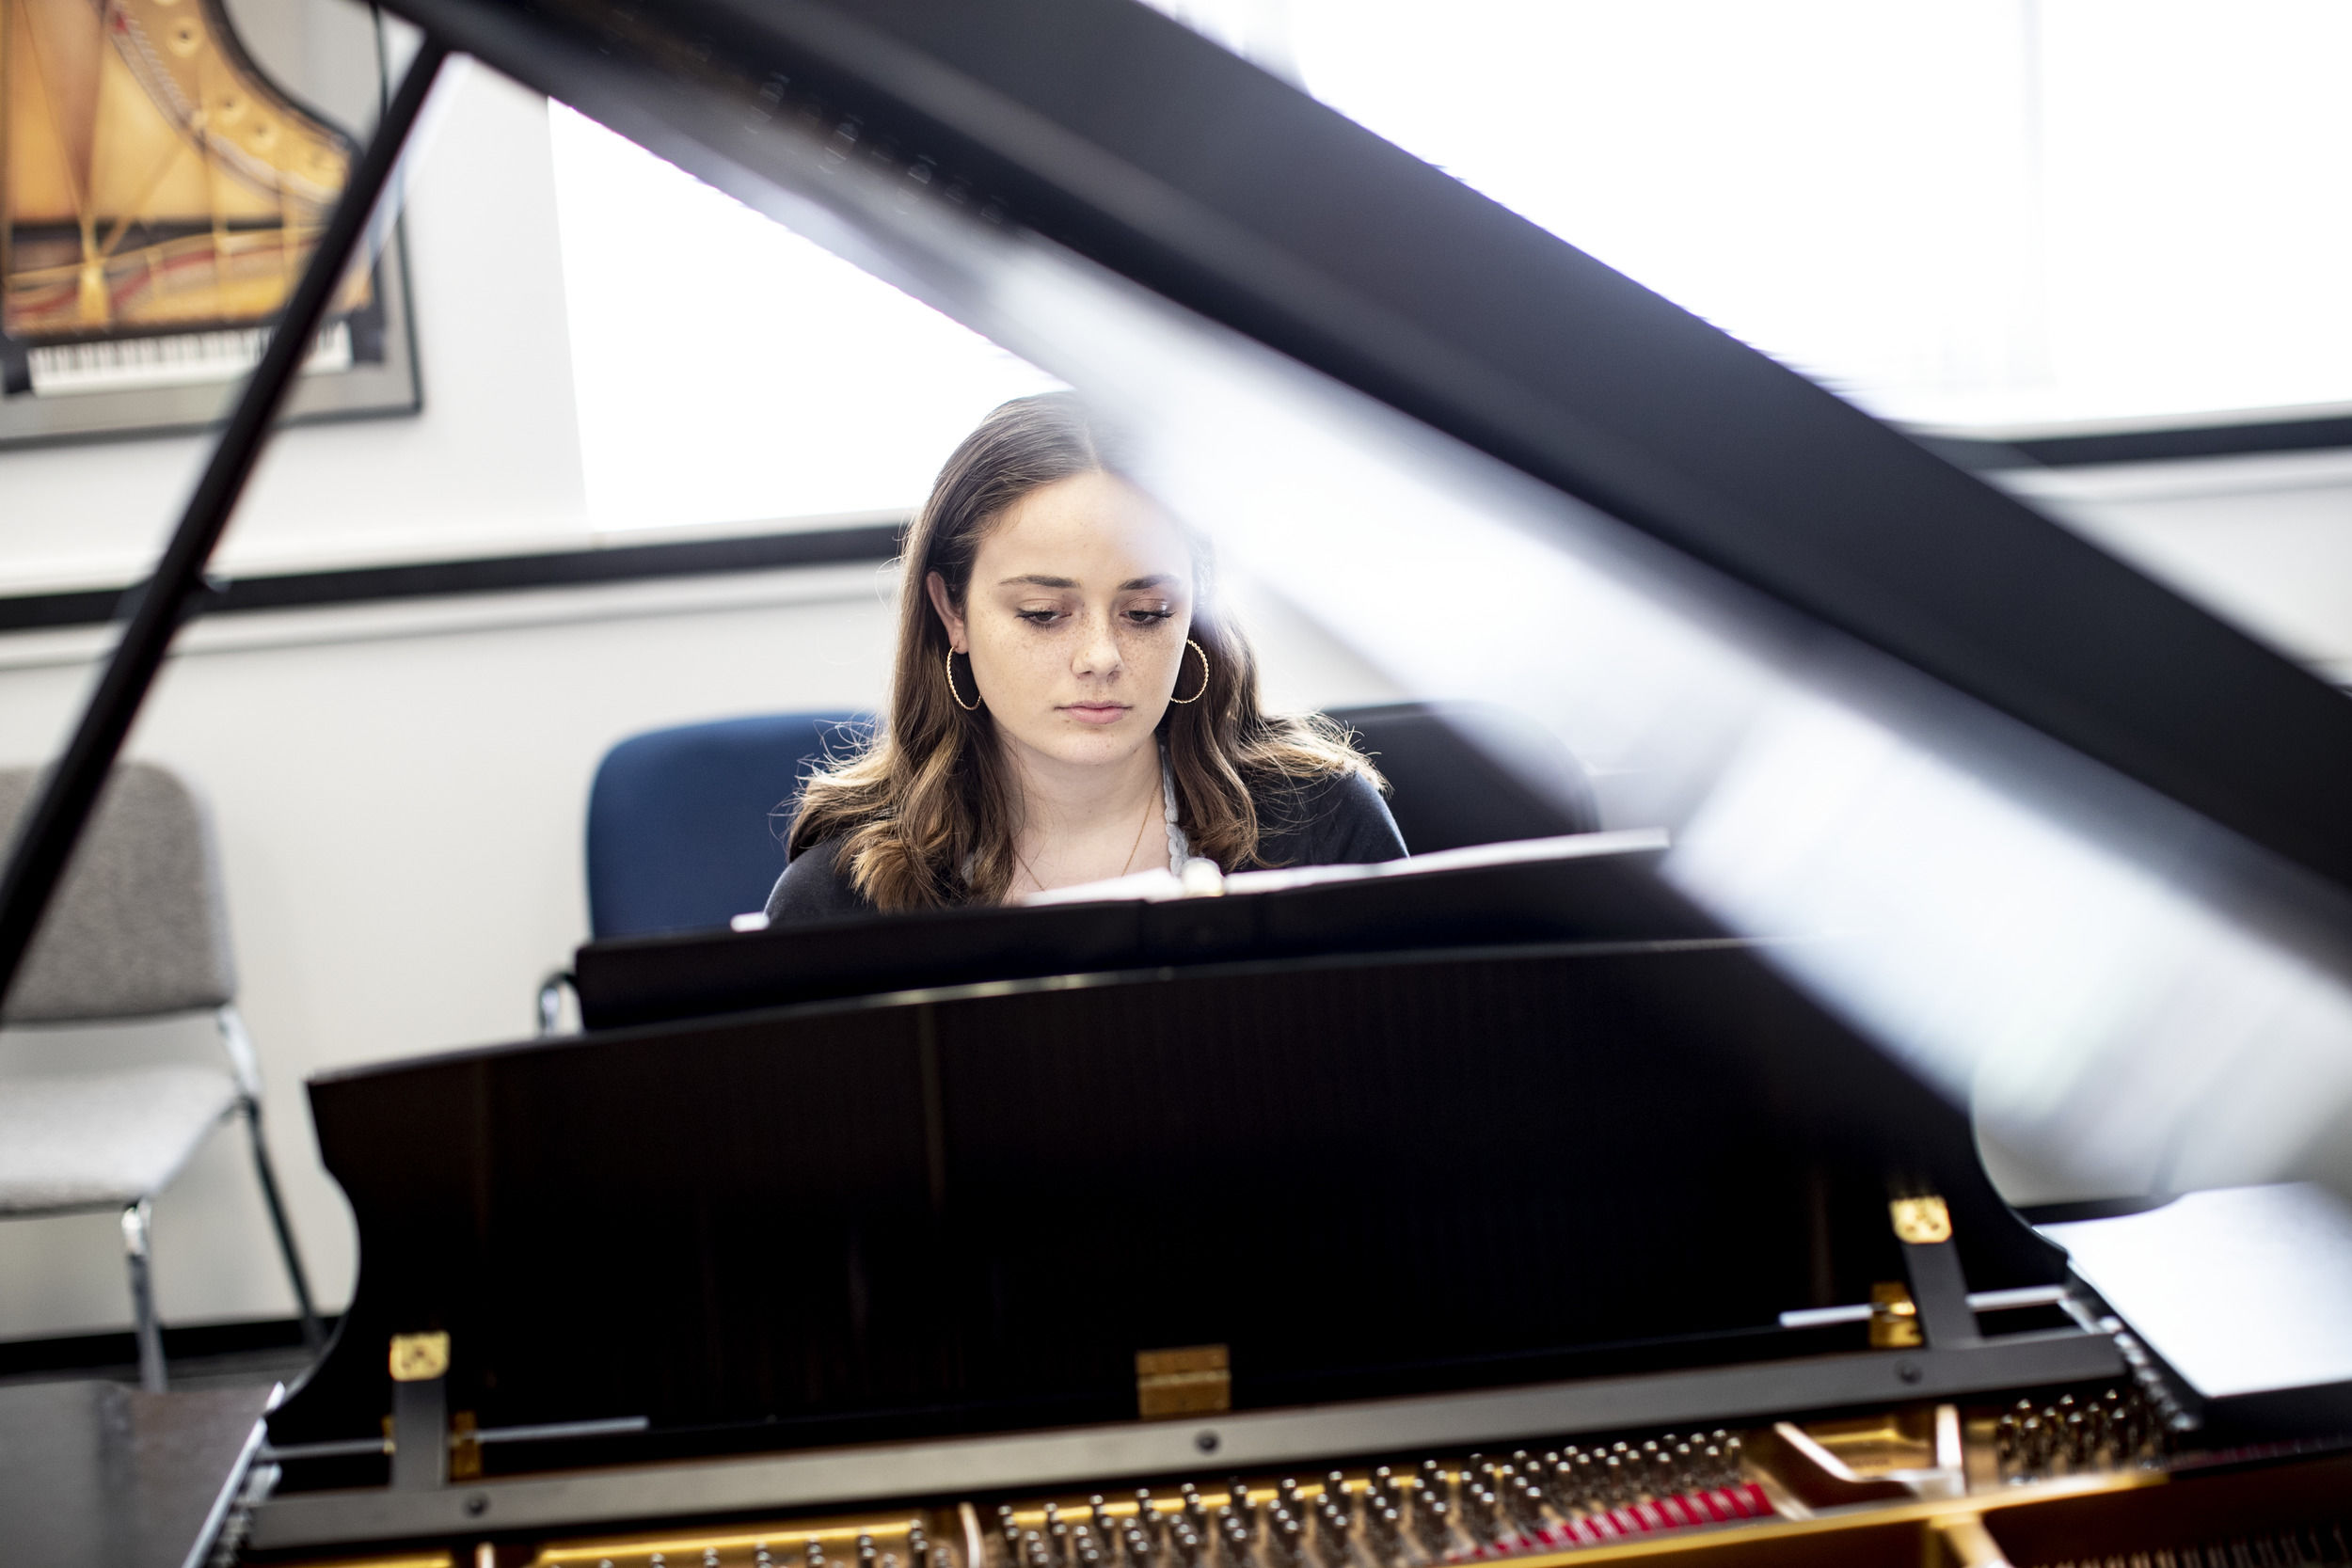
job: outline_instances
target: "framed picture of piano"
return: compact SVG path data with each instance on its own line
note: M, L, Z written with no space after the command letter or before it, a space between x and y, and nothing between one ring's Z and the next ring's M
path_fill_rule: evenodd
M322 228L387 90L387 40L373 11L352 0L0 0L0 447L156 435L201 428L220 419L256 361ZM369 264L346 280L282 417L294 420L415 413L421 392L398 228Z

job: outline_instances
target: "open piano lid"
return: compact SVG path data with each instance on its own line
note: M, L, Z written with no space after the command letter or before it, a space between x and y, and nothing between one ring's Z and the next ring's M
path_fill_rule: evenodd
M1857 411L1248 66L1127 0L702 0L644 8L590 0L398 0L436 38L558 96L1062 374L1145 427L1150 482L1189 516L1231 501L1263 565L1383 556L1415 538L1367 483L1360 536L1248 506L1270 441L1378 454L1464 569L1569 562L1619 595L1721 623L1721 658L1777 684L1661 790L1678 845L1640 902L1666 927L1364 957L1339 949L1063 983L1053 974L646 1025L329 1075L312 1087L322 1148L360 1217L363 1277L331 1355L270 1421L274 1444L354 1451L289 1472L294 1487L380 1477L391 1334L450 1333L449 1395L484 1429L618 1421L620 1436L498 1446L518 1468L726 1447L925 1439L932 1468L834 1471L804 1496L1177 1470L1218 1442L1232 1462L1426 1441L1405 1418L1535 1389L1522 1430L2062 1381L2119 1366L2106 1339L2062 1324L1980 1338L1964 1291L2052 1283L2063 1265L1989 1190L1950 1090L1975 1067L1972 1013L2026 958L1997 944L1886 966L1869 942L1810 942L1851 906L1776 902L1785 889L1860 886L1834 832L1762 871L1737 853L1778 812L1852 800L1777 787L1783 752L1902 754L1921 815L1866 824L1916 844L1956 825L2012 847L2019 876L2055 875L2162 908L2180 953L2226 952L2198 981L2268 998L2293 969L2312 1038L2343 1053L2352 707L2306 673ZM1136 1353L1205 1341L1229 1348L1239 1417L1210 1431L1133 1424ZM1909 1278L1931 1342L1892 1356L1778 1327L1777 1314ZM1298 1434L1276 1412L1342 1398L1387 1400L1385 1424ZM956 1435L1090 1424L1078 1448L999 1446L985 1475ZM1954 1239L1897 1240L1888 1204L1933 1193ZM1878 871L1926 905L1953 867L1888 863ZM1550 866L1569 904L1621 868L1597 859ZM1436 645L1396 652L1431 681L1461 673ZM1491 512L1483 531L1446 508L1457 495ZM1759 735L1756 769L1723 757ZM1743 786L1694 797L1701 773Z

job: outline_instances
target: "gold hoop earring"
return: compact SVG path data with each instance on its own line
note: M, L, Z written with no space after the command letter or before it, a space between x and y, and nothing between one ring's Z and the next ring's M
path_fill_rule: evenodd
M1171 693L1169 701L1180 705L1187 705L1200 700L1206 692L1209 683L1209 660L1205 651L1194 641L1187 639L1185 645L1200 657L1203 672L1202 680L1199 689L1191 698L1178 698Z
M945 665L947 688L954 702L965 711L976 711L983 705L976 689L976 700L970 704L963 704L957 690L953 673L952 661L955 650L950 646L946 657Z

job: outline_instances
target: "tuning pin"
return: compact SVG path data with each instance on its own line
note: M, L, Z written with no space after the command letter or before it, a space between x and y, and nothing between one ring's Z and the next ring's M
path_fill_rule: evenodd
M1451 1506L1443 1497L1428 1496L1422 1499L1416 1511L1416 1518L1429 1554L1433 1557L1441 1557L1446 1551L1453 1526Z
M826 1560L821 1541L817 1536L808 1536L804 1545L804 1560L808 1568L824 1568Z

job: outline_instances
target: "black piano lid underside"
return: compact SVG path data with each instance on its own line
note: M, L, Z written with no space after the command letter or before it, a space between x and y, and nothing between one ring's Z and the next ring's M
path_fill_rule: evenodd
M619 125L679 165L727 183L731 166L787 172L798 158L766 124L817 114L816 135L847 126L850 151L931 161L939 187L960 181L1012 220L1594 504L1689 554L2008 713L2333 881L2352 889L2352 817L2339 809L2340 780L2352 776L2352 706L2315 676L1834 396L1188 30L1129 0L677 0L647 8L603 0L396 0L393 8L517 78Z
M1784 1308L1856 1300L1904 1271L1885 1218L1890 1176L1946 1195L1973 1289L2055 1281L2063 1264L1986 1186L1963 1117L1786 987L1742 944L1641 950L1536 949L1217 966L931 1000L847 1001L519 1046L323 1077L310 1091L323 1155L356 1209L364 1273L334 1354L271 1423L278 1444L366 1436L389 1407L383 1347L393 1333L446 1328L453 1338L452 1403L487 1427L644 1415L659 1431L751 1422L771 1446L1132 1418L1136 1351L1210 1341L1232 1346L1236 1405L1254 1408L1820 1350L1773 1327Z

